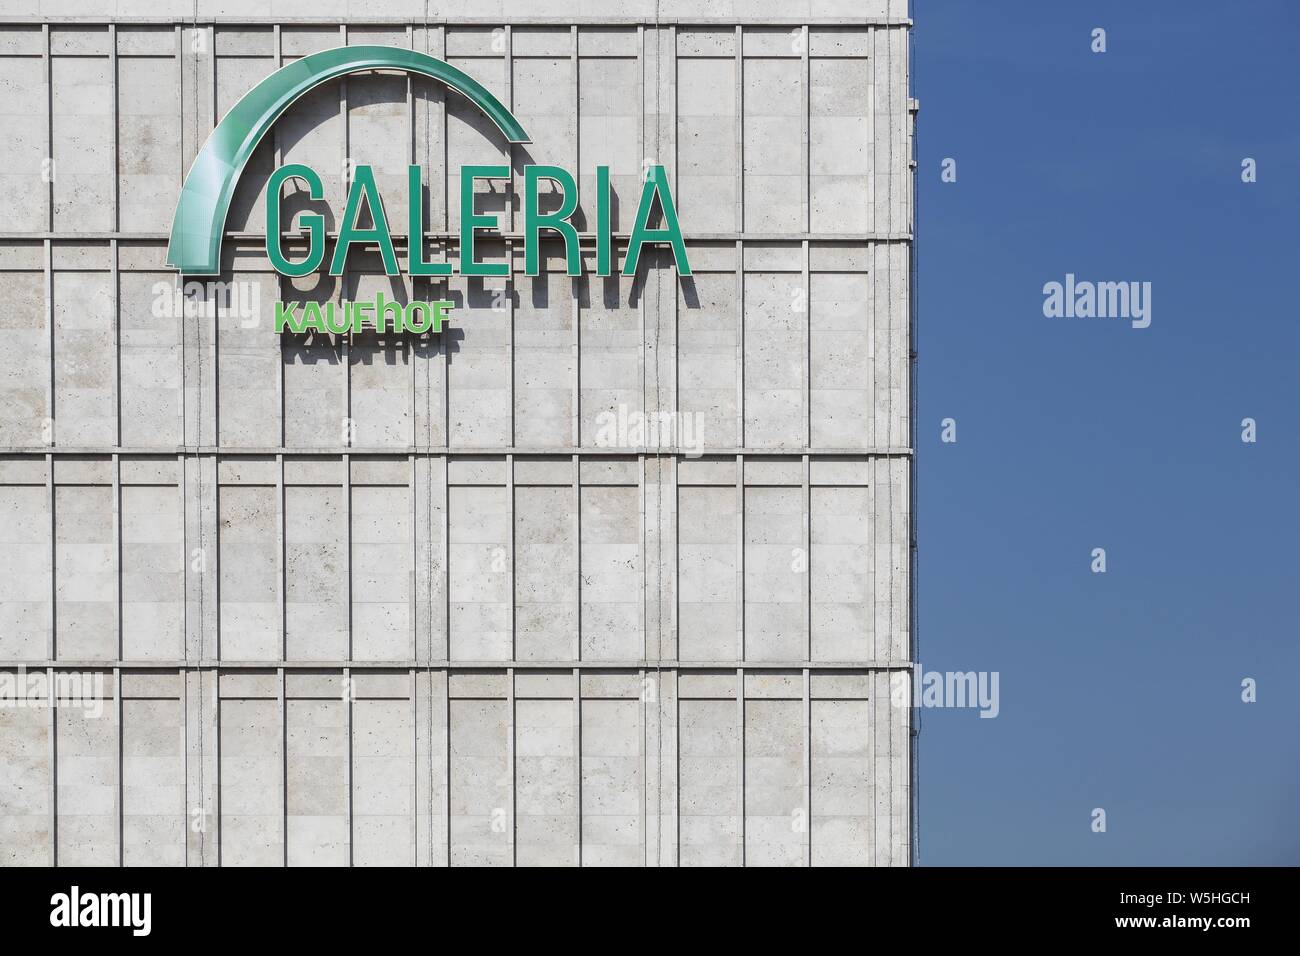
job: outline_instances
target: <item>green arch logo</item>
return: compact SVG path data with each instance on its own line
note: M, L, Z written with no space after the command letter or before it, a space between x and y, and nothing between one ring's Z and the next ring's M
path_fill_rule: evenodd
M339 47L306 56L274 72L242 97L218 124L200 150L181 188L170 236L166 262L184 274L213 275L220 273L220 251L225 222L240 174L263 136L290 105L312 88L346 74L375 69L394 69L423 75L442 82L463 95L490 117L510 143L525 143L531 141L517 119L489 91L471 77L442 60L414 50L376 45Z

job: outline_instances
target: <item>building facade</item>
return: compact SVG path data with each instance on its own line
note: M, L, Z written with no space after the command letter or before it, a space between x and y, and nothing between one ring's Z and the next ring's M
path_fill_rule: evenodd
M0 865L908 865L911 855L913 113L906 0L733 2L503 0L28 2L0 15L0 291ZM388 70L355 73L314 88L282 114L243 170L225 225L221 275L192 280L165 263L181 183L213 127L256 82L306 54L358 43L415 49L452 64L489 89L528 129L530 143L513 143L462 97L431 78ZM281 276L267 261L265 212L270 173L291 162L319 171L324 196L285 195L285 213L315 210L335 237L358 166L371 167L404 268L388 276L374 247L352 251L342 275ZM276 334L273 305L366 297L452 301L451 325L439 334ZM635 276L595 274L597 167L609 167L613 247L622 263L648 169L666 170L692 270L681 276L668 245L647 246ZM562 165L576 177L584 275L568 276L560 243L548 239L539 275L525 275L522 194L526 164ZM459 261L465 165L508 165L510 177L477 183L471 202L500 223L478 239L478 258L510 266L508 277L410 275L407 205L419 197L429 257ZM409 165L424 171L420 196L408 195Z

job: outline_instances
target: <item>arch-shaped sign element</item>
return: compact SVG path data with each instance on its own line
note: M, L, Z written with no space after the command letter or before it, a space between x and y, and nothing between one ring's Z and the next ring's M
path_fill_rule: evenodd
M483 111L513 144L531 141L518 121L484 86L446 62L415 50L386 46L362 45L336 48L308 55L271 74L243 96L217 125L198 154L181 188L168 245L167 262L183 274L210 275L219 274L221 242L227 214L241 171L265 133L293 102L316 86L347 74L373 69L393 69L429 76L460 92Z

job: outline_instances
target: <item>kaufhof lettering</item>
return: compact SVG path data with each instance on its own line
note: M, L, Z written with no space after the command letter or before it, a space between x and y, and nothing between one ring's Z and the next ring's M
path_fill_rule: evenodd
M310 302L303 303L278 301L275 305L274 332L304 333L309 332L340 334L361 332L368 327L380 332L423 334L429 332L440 333L447 322L453 303L447 300L402 302L388 299L380 291L372 301Z

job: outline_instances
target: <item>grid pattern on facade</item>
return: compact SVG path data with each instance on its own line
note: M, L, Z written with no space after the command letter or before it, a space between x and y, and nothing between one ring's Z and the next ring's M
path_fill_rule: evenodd
M735 17L613 3L610 16L549 16L508 3L495 23L468 11L343 11L334 22L237 12L114 19L11 18L0 26L4 190L0 192L0 325L0 669L100 674L101 717L75 707L0 709L0 864L907 864L909 857L909 709L896 703L910 667L912 117L908 97L906 4L879 2ZM462 100L427 80L379 71L315 89L282 118L243 174L227 226L223 279L247 309L197 315L162 262L179 183L208 131L240 95L277 66L313 51L356 42L413 47L446 59L485 85L523 121L534 142L512 147ZM476 195L477 210L501 213L503 241L479 243L480 257L514 263L510 280L387 278L376 257L353 253L345 276L287 280L269 269L261 235L266 180L282 162L309 163L326 183L325 214L341 212L349 162L373 165L390 223L406 222L406 164L426 168L426 241L433 256L459 257L461 165L508 162L513 177ZM647 163L667 167L695 274L680 280L666 252L649 253L637 279L594 275L594 167L611 167L616 248L625 246ZM453 327L440 337L276 336L269 321L273 301L357 298L375 293L454 301ZM586 277L568 278L557 245L537 278L522 275L522 166L536 161L569 167L579 179ZM646 431L666 421L673 437L651 442Z

